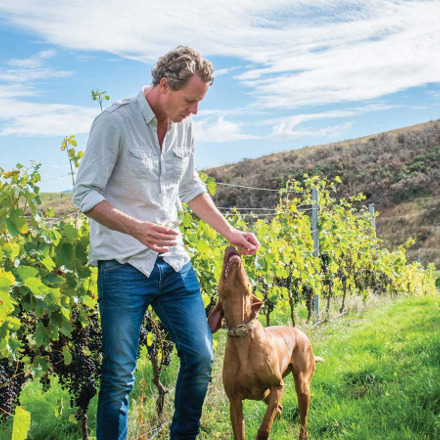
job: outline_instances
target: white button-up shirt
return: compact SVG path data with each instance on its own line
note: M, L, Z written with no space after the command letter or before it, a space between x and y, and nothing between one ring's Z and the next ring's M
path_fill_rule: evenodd
M80 166L73 192L73 202L80 212L86 212L105 199L117 209L139 220L157 223L157 215L160 210L165 211L175 208L174 200L178 198L186 203L205 192L206 188L194 168L194 139L191 119L187 118L178 123L169 122L168 128L161 150L157 134L157 120L144 95L144 88L137 96L116 102L98 115L92 124L86 150ZM153 269L158 253L147 247L132 236L112 230L90 219L90 244L89 261L91 265L97 265L97 261L115 259L121 263L129 263L148 276ZM164 258L176 271L180 270L190 259L183 245L181 234L177 238L178 243Z

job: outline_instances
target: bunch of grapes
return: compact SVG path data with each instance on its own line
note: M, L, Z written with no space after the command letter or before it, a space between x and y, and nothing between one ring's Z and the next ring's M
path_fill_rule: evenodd
M1 358L0 361L0 423L5 421L9 415L13 415L15 408L19 403L19 396L23 385L29 377L25 372L24 367L24 363L5 358Z
M86 416L88 406L90 401L96 393L100 376L101 362L101 334L98 323L98 315L96 311L92 314L88 313L90 325L83 326L78 317L78 311L72 312L72 319L74 327L70 340L66 337L61 335L58 341L54 341L51 345L51 349L48 354L53 367L52 373L57 375L62 388L68 390L71 395L71 407L78 406L78 411L76 417L80 419ZM67 347L72 358L70 364L66 365L63 350ZM44 380L48 382L47 376Z
M310 286L303 285L303 293L305 300L306 305L308 312L307 321L311 320L312 313L314 309L313 296L313 290Z
M320 255L322 272L323 272L325 276L328 273L329 269L330 258L328 254L324 253L321 253Z
M215 306L216 302L215 295L213 295L210 297L210 301L209 303L206 307L205 309L207 318Z

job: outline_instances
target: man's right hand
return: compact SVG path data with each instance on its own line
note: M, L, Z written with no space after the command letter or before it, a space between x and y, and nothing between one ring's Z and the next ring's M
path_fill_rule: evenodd
M179 234L178 232L172 229L152 223L144 221L139 221L135 228L135 230L132 235L142 243L153 250L160 253L165 253L169 251L168 247L177 246L177 241L176 239Z
M155 251L161 253L165 253L169 251L168 247L177 246L176 237L180 234L172 229L149 222L138 220L113 207L108 201L104 200L93 207L86 215L110 229L131 235L146 246Z

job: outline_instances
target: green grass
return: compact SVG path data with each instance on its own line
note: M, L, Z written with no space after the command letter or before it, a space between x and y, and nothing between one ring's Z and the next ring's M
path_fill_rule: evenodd
M301 321L300 326L311 338L315 354L324 357L325 362L318 364L312 384L312 398L308 423L310 440L341 439L364 440L440 440L440 296L401 298L394 301L375 300L366 311L357 298L346 317L335 319L312 329ZM47 393L43 393L39 384L32 382L26 386L21 403L33 414L29 440L80 440L79 426L71 423L68 418L75 412L70 409L68 394L55 384ZM224 331L214 335L217 342L213 381L208 393L201 424L200 440L228 440L232 438L227 400L221 385L222 357L225 339ZM151 368L142 354L137 373L137 381L131 397L129 440L137 439L158 424L154 408L155 394L151 379ZM272 440L293 440L299 433L297 401L292 376L285 378L284 409L282 420L275 420L271 435ZM245 401L246 439L254 439L267 407L261 402ZM178 363L175 359L162 380L172 390L166 401L165 420L171 416L173 391ZM89 413L89 424L92 429L95 425L96 398L92 401ZM0 426L0 439L10 439L10 423ZM158 439L167 438L163 433Z
M440 300L438 296L408 298L399 300L380 311L368 313L363 320L348 326L341 324L341 331L315 342L315 351L325 358L326 362L318 366L313 383L313 398L309 420L311 438L322 439L375 439L424 440L440 438L440 348Z

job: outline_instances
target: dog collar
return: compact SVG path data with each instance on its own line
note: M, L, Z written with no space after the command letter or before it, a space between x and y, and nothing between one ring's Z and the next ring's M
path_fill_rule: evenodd
M226 327L227 333L228 336L235 337L241 337L246 336L253 325L256 317L254 317L246 324L239 324L238 326L234 327Z

